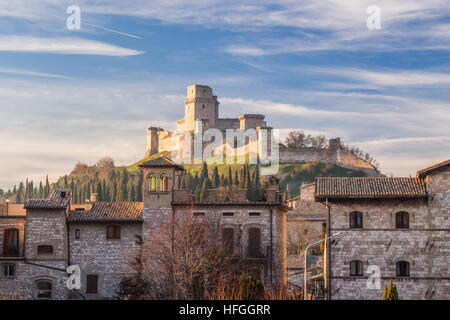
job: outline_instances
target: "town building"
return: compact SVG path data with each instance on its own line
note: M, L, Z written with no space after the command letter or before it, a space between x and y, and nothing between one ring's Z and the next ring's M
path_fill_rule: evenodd
M400 299L450 299L450 159L418 171L415 178L399 178L377 177L352 178L324 177L316 178L314 196L316 201L327 207L327 234L331 236L339 234L327 242L326 267L325 277L328 296L331 299L381 299L384 286L392 279L397 288ZM369 284L376 286L376 279L380 279L380 287L376 288Z
M124 262L137 254L137 238L142 238L144 245L156 237L157 226L171 218L175 219L192 214L215 218L220 222L223 240L242 248L245 260L252 261L255 268L251 271L262 279L268 285L286 285L286 218L282 195L276 178L271 178L263 201L248 201L245 190L238 190L236 198L223 201L218 190L209 190L207 199L203 202L194 201L190 191L178 189L178 177L184 168L164 156L139 164L144 173L143 203L123 202L114 203L94 202L80 208L71 207L71 189L54 189L47 200L30 200L25 203L25 214L16 214L3 210L0 218L0 297L35 299L111 299L115 297L122 277L130 271ZM67 286L67 268L71 265L78 265L81 270L81 290L69 290Z

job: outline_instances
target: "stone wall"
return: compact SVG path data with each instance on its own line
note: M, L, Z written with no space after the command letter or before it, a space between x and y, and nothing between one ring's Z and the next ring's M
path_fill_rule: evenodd
M120 225L121 229L121 239L107 239L106 234L108 223L91 223L87 224L69 224L70 253L71 263L79 266L81 270L81 283L82 287L80 291L89 299L98 299L107 298L111 299L117 296L116 291L118 288L123 274L129 270L128 262L135 257L137 252L136 235L141 236L142 227L141 223L111 223L111 225ZM86 274L98 275L98 294L86 294ZM80 239L75 239L75 230L80 230Z
M426 199L393 200L344 200L331 202L331 233L344 232L335 241L331 249L331 289L332 299L381 299L384 286L391 278L396 285L401 299L449 299L450 259L448 253L450 249L450 234L447 227L430 224L429 210ZM369 265L379 266L381 273L381 288L377 290L367 288L366 283L368 276L367 269ZM350 211L361 211L363 215L363 229L349 229L349 215ZM409 212L409 229L396 229L395 222L395 214L399 211ZM410 278L396 278L396 261L408 261L410 265ZM350 264L351 260L359 260L363 262L364 275L360 277L350 276Z

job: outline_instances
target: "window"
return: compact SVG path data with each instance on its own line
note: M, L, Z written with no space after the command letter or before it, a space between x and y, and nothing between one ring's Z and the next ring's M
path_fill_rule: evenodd
M408 229L409 227L409 213L407 212L402 211L396 213L396 228L399 229Z
M49 281L39 281L36 283L37 295L36 293L37 298L47 298L47 299L52 297L52 283Z
M358 211L354 211L350 213L350 228L362 228L363 226L363 213Z
M223 212L223 216L225 217L226 216L234 216L234 212Z
M225 248L227 252L232 253L234 248L234 229L232 228L225 228L223 229L222 230L222 240Z
M111 226L107 226L107 239L120 239L121 237L121 228L120 226L112 225Z
M260 216L261 215L260 212L251 212L250 211L249 216Z
M350 262L350 276L363 276L363 265L362 261L355 260Z
M168 191L168 176L166 174L162 174L160 178L160 190L161 192L165 192Z
M396 276L399 277L409 277L410 275L410 266L409 262L405 261L398 261L396 264Z
M249 231L248 236L249 234L248 243L248 256L252 258L257 258L261 257L260 243L261 241L261 232L259 228L250 228Z
M87 275L86 278L86 293L89 294L97 294L98 292L98 275Z
M76 229L75 232L75 239L80 239L80 235L81 235L80 229Z
M15 257L19 255L19 246L18 229L6 229L5 231L4 229L3 240L3 255L6 256L15 256Z
M39 255L52 255L53 253L53 246L49 245L39 245L37 249L38 256Z
M153 174L152 173L149 177L149 191L152 192L156 192L156 176Z
M194 216L197 217L204 217L205 215L205 213L203 212L194 212Z
M5 277L14 277L15 275L15 265L9 264L6 264L2 265L2 275Z

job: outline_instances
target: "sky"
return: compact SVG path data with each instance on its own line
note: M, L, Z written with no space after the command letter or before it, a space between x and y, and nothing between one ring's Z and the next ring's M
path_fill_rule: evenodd
M146 145L146 128L152 125L174 130L177 119L183 118L186 87L193 83L211 86L220 103L220 117L235 117L242 113L263 113L269 125L280 129L283 135L293 129L336 137L369 153L380 163L382 172L399 176L414 176L419 169L450 157L450 0L405 1L363 0L192 1L104 0L0 0L0 188L7 189L28 178L35 181L44 180L46 175L52 180L71 171L78 160L91 165L104 156L111 156L118 165L130 164L144 157ZM80 7L80 29L67 29L68 8L71 4ZM380 9L380 29L368 29L367 22L373 12L366 13L371 4Z

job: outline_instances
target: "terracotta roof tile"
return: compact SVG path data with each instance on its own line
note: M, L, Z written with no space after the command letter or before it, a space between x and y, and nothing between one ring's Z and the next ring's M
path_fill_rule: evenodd
M68 217L68 223L85 222L141 222L142 218L143 202L120 202L116 203L110 202L95 202L90 210L80 210L70 211Z
M164 156L163 156L143 162L138 165L140 167L176 167L179 169L183 170L184 168L170 159Z
M24 209L65 209L70 205L71 189L56 188L58 189L54 189L47 199L43 199L35 200L36 199L28 200L24 205Z
M426 197L427 195L425 184L423 180L419 178L398 178L376 177L321 177L316 179L316 184L315 195L316 199L335 198L390 198L413 197Z

